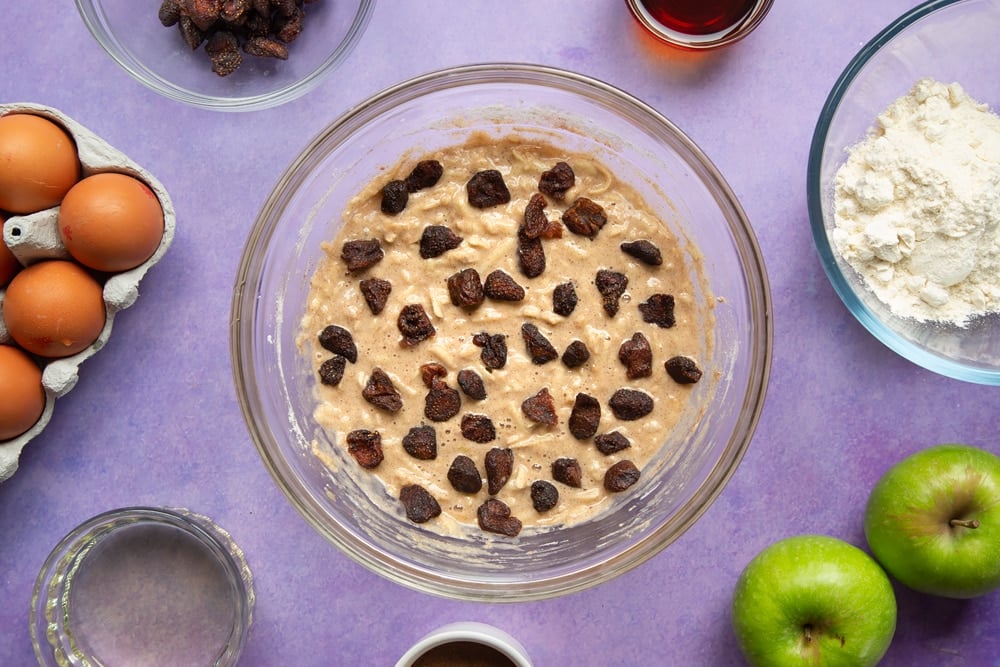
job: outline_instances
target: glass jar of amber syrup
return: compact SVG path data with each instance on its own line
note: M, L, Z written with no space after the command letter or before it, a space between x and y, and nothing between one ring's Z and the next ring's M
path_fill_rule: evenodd
M656 38L666 43L686 49L697 50L714 48L735 42L749 34L763 19L771 7L773 0L626 0L629 9L642 26Z

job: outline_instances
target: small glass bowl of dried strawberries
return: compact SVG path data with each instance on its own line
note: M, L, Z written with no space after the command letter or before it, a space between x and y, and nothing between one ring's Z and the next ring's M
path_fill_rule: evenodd
M252 438L273 479L312 526L347 555L392 581L435 595L482 601L545 599L596 585L629 571L669 545L702 515L736 469L756 427L768 382L772 341L770 294L764 263L749 221L723 177L698 147L664 116L623 91L583 75L538 65L503 63L462 66L425 74L383 91L335 121L313 140L280 178L254 223L241 257L232 303L230 341L237 396Z
M273 107L294 99L313 89L350 54L366 29L376 0L159 0L151 3L128 0L75 0L82 19L102 48L135 79L165 97L203 108L225 111L246 111Z

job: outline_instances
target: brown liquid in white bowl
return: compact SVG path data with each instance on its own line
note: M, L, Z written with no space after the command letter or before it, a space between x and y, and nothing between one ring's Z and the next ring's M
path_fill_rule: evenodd
M422 655L413 663L413 667L515 667L515 663L498 650L486 645L471 641L458 641L440 645L431 649Z

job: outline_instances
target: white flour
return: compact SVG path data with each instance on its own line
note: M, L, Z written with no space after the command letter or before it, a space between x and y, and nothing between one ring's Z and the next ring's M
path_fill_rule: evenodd
M965 326L973 316L1000 311L1000 118L965 93L961 86L923 79L881 114L865 140L850 149L848 159L836 175L834 245L843 257L863 278L868 287L898 316Z

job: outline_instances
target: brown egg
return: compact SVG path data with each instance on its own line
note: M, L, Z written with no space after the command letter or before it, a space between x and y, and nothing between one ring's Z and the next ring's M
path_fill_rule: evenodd
M42 383L42 371L22 350L10 345L0 345L0 394L3 398L0 402L0 442L14 438L31 428L43 413L45 405L45 395Z
M3 307L3 316L10 334L16 343L31 353L52 358L69 356L84 350L98 338L105 324L106 316L102 287L84 268L69 260L48 260L29 265L14 276L7 289Z
M81 263L99 271L116 272L131 269L147 260L155 252L161 241L164 229L164 215L159 200L145 183L129 175L118 173L100 173L84 178L71 188L62 201L58 218L58 226L63 243L72 256Z
M19 262L7 246L3 240L2 231L5 220L0 216L0 289L8 284L12 277L20 270L21 266Z
M26 113L14 113L0 117L0 208L9 212L24 214L38 211L57 206L67 192L79 178L80 165L75 143L69 133L57 124L43 117Z

